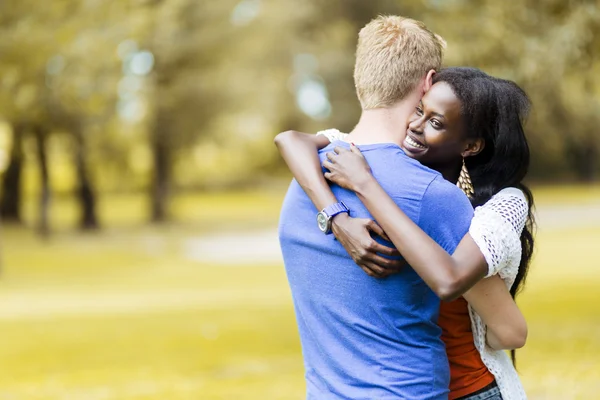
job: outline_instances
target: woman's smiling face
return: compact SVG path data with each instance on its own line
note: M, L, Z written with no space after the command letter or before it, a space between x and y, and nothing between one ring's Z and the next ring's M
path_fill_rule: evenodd
M438 82L432 86L430 90L426 92L409 121L406 137L401 146L407 155L430 167L454 164L462 158L462 154L468 145L464 124L461 113L462 104L448 84L444 82Z

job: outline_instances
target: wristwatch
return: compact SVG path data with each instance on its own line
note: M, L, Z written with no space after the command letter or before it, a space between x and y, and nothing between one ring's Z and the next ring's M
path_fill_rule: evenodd
M317 223L319 228L322 232L326 234L330 234L331 232L332 218L341 213L350 213L350 211L346 205L342 202L338 202L331 205L325 208L317 214Z

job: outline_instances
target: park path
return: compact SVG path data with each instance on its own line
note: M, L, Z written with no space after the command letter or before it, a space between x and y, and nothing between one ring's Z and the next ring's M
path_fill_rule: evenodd
M257 306L265 308L277 306L284 299L289 299L289 289L285 285L270 287L266 291L264 286L221 287L209 288L171 286L167 285L158 287L137 287L133 290L116 287L96 288L73 286L22 287L4 288L0 293L0 321L82 315L89 317L113 314L136 314L163 311L195 309L216 309L237 307L241 304ZM207 236L189 236L179 243L185 257L204 266L221 266L225 271L232 266L276 266L282 263L276 228L247 232L231 232ZM600 204L594 205L540 207L537 212L540 231L600 226ZM155 238L150 241L153 249L160 248L161 238Z
M225 233L214 235L188 238L185 243L186 255L189 259L214 264L232 265L232 262L238 265L256 265L260 263L271 264L282 262L276 228L268 228L261 231ZM539 206L536 211L538 227L539 230L554 230L600 226L600 204L584 204L582 205L551 205Z

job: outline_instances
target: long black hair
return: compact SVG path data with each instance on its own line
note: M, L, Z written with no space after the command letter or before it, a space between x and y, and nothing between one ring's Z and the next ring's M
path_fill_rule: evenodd
M521 236L522 255L518 274L510 291L513 297L520 291L524 284L534 247L534 222L533 209L534 205L532 193L523 182L528 170L530 161L530 151L523 127L523 123L528 115L531 103L525 92L514 82L493 77L476 68L464 67L449 67L434 75L433 82L444 82L448 84L462 104L461 114L467 131L467 136L473 138L482 138L486 141L483 150L477 155L465 158L465 163L470 175L474 190L474 195L471 200L474 207L484 204L495 194L507 187L516 187L523 191L528 201L528 218Z
M528 170L530 161L530 151L523 127L524 122L528 115L531 104L527 94L514 82L493 77L476 68L460 67L450 67L434 75L433 82L446 82L462 104L461 114L467 130L468 137L485 139L485 145L481 153L464 159L474 188L474 195L471 200L474 207L484 204L495 194L506 187L516 187L522 190L528 201L528 218L520 238L522 251L519 269L514 283L510 290L513 299L524 285L534 248L534 236L535 222L533 212L534 203L532 192L523 182ZM515 362L514 350L511 356Z

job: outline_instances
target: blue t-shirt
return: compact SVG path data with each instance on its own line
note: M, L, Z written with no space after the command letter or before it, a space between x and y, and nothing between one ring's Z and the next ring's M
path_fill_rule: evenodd
M449 368L444 345L440 338L441 330L437 324L440 300L412 268L405 268L399 273L384 279L371 278L357 266L333 235L325 235L317 228L315 207L296 181L292 181L283 205L279 228L279 235L286 271L291 289L299 330L305 367L308 399L345 399L360 400L411 399L447 399L449 383ZM454 185L444 180L441 175L405 155L397 145L390 144L359 145L381 186L405 213L448 252L452 253L469 228L473 210L466 196ZM373 218L355 194L332 184L333 193L350 208L352 217ZM320 152L321 162L334 146L349 146L343 142L335 142Z

